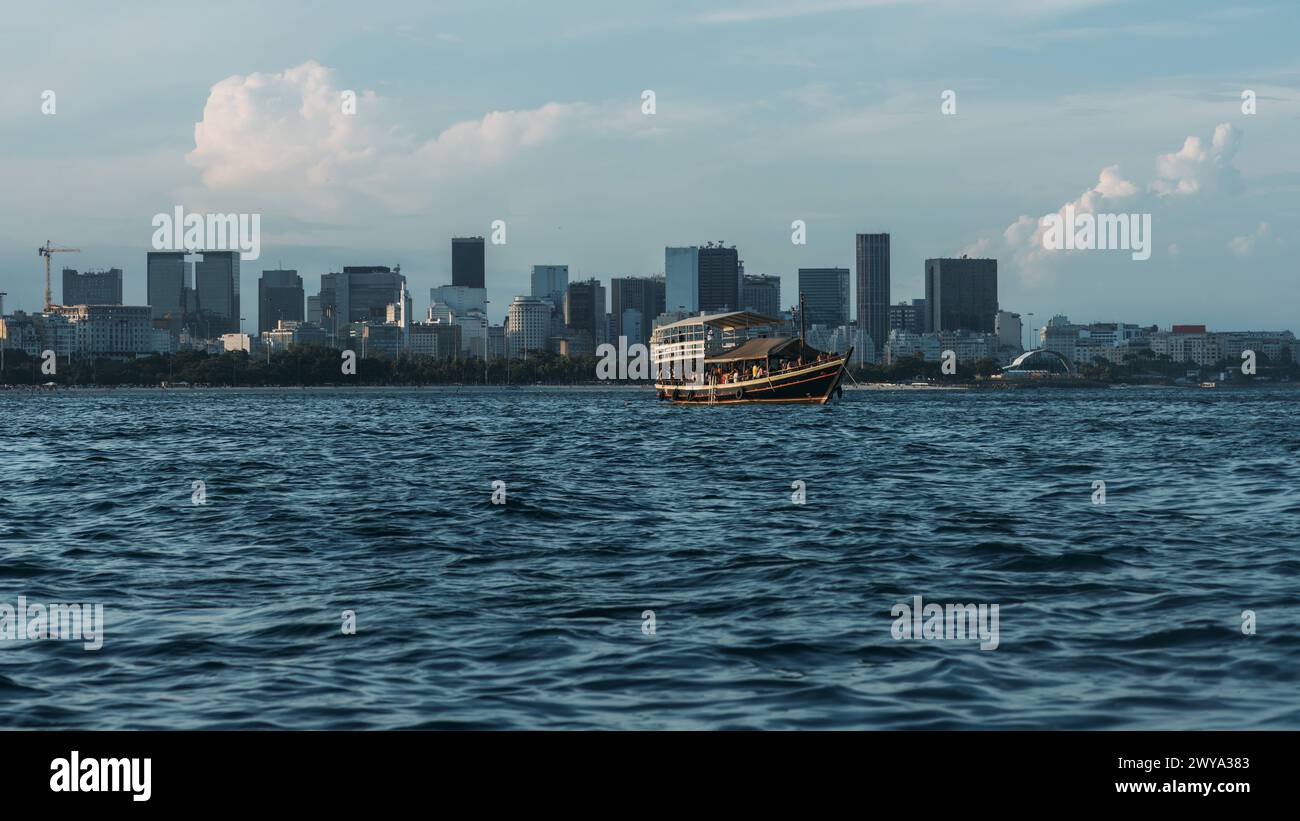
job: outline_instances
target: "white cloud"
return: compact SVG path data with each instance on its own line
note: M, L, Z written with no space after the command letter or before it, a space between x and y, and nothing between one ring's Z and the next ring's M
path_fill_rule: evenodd
M1230 241L1229 246L1233 252L1239 256L1248 256L1252 254L1259 242L1269 235L1270 227L1267 222L1261 222L1253 233L1235 237Z
M1096 184L1056 211L1064 221L1067 207L1077 214L1118 213L1148 213L1157 210L1162 201L1234 193L1240 188L1240 177L1232 163L1242 136L1231 124L1223 123L1216 127L1208 145L1198 136L1188 136L1178 151L1156 156L1156 178L1144 188L1122 176L1115 165L1101 169ZM1000 242L980 239L969 247L980 252L1010 259L1025 285L1036 286L1052 281L1054 277L1052 265L1076 252L1045 250L1042 241L1046 229L1041 220L1023 214L1003 231ZM1247 254L1260 237L1252 236L1233 239L1232 247ZM1176 242L1168 247L1171 254L1181 253L1181 247Z
M1179 151L1160 155L1156 162L1158 179L1152 183L1152 190L1163 196L1195 194L1205 188L1221 191L1235 191L1239 186L1239 174L1231 165L1240 143L1240 133L1230 123L1221 123L1215 129L1209 147L1197 136L1188 136Z
M482 118L453 124L433 138L421 139L400 126L393 103L370 91L357 91L356 114L343 113L342 88L332 69L311 61L279 72L229 77L212 86L200 122L194 127L195 147L186 157L210 191L236 192L278 205L295 216L310 217L335 212L359 198L378 201L397 212L410 213L428 205L438 184L503 169L520 155L574 131L617 126L617 119L587 104L551 102L530 110L488 112Z

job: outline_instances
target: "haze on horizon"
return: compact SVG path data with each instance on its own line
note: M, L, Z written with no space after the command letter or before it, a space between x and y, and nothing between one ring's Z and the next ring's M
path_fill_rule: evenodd
M507 244L486 246L492 320L499 322L511 297L528 291L531 265L569 263L571 279L662 273L664 246L723 240L738 247L748 273L781 274L784 305L795 302L798 267L854 266L854 234L887 230L892 236L892 302L923 296L922 260L965 253L997 257L1003 309L1082 320L1207 324L1215 329L1298 329L1300 193L1300 8L1283 2L1067 0L867 0L666 2L632 10L584 0L534 7L482 0L449 2L222 4L140 3L128 15L90 3L51 3L6 9L0 38L0 286L7 309L39 310L43 269L35 248L47 239L83 252L55 257L55 268L123 268L127 303L145 303L144 264L155 214L172 211L261 213L262 257L243 264L244 328L255 328L256 279L263 268L296 268L313 294L321 274L348 265L401 264L422 315L431 286L449 283L452 235L490 235L494 219L507 222ZM1152 258L1135 262L1127 252L1044 252L1034 230L1038 218L1072 204L1104 212L1153 214ZM357 113L346 116L338 103L344 89L357 92ZM791 221L807 224L807 245L791 245ZM941 114L942 92L955 91L956 114ZM44 90L56 92L56 114L41 113ZM1242 91L1254 91L1257 113L1242 113ZM655 92L655 114L641 113L644 90Z

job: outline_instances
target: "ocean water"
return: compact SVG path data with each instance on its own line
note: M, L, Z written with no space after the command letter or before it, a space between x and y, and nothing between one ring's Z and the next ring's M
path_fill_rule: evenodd
M0 639L0 727L37 728L1300 728L1300 392L1287 390L852 391L832 407L677 408L655 401L650 390L434 390L0 392L0 603L102 603L106 625L98 651L79 641ZM895 605L922 602L998 605L997 648L967 638L894 638ZM343 610L355 612L355 634L343 632Z

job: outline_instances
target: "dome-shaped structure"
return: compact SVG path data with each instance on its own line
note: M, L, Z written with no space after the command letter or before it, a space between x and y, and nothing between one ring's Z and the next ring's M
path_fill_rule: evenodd
M1045 349L1035 349L1023 353L1002 370L1004 372L1048 374L1054 375L1069 376L1074 375L1074 369L1068 358L1058 352Z

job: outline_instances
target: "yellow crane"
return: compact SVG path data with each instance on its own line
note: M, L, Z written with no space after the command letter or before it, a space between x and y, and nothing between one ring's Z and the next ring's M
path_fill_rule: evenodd
M53 247L51 241L47 240L46 245L38 247L38 254L45 258L45 311L48 312L52 305L51 282L51 257L53 253L74 252L80 252L80 249L72 248Z

